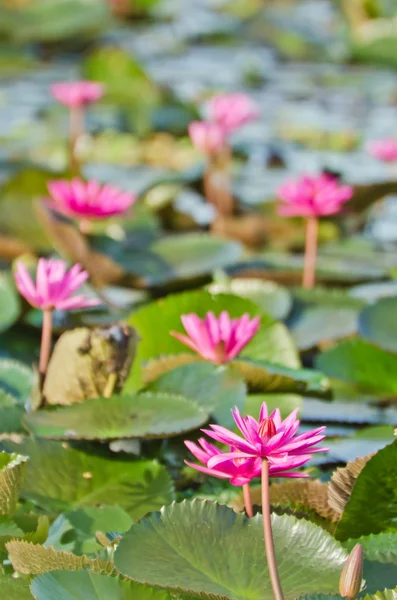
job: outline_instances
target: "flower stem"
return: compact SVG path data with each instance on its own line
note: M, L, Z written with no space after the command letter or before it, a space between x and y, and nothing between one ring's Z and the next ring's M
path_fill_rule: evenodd
M42 390L47 370L50 354L51 347L52 329L52 309L45 309L43 312L42 335L41 340L40 355L39 364L40 384L40 388Z
M70 109L70 131L69 129L70 137L70 166L71 174L74 176L79 174L79 162L77 156L77 144L80 137L83 133L84 129L84 112L83 108L79 107L74 107Z
M270 510L269 487L269 467L267 459L263 459L262 464L262 509L265 547L269 573L274 597L275 600L284 600L283 594L278 573L274 545L271 523Z
M103 397L106 398L110 398L112 395L117 382L118 376L116 372L111 372L113 373L110 373L103 393Z
M318 233L318 221L317 217L308 217L307 221L306 234L305 256L304 261L303 283L303 287L309 289L314 287L315 283L315 276L317 255Z
M231 190L231 177L230 173L231 157L231 152L229 148L225 148L219 155L209 161L205 171L203 185L204 189L204 193L208 202L216 208L218 217L225 218L232 217L234 212L234 202Z
M243 491L245 510L248 517L251 518L253 517L253 511L251 495L250 489L250 485L251 484L247 483L243 485Z

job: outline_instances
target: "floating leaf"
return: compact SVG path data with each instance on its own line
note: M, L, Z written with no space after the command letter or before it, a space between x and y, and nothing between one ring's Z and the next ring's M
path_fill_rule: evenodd
M70 571L57 571L41 575L32 582L31 588L34 595L37 600L54 600L57 596L63 600L170 600L170 595L165 591L157 590L128 581L96 573L84 571L68 572Z
M0 332L7 330L18 319L20 311L20 303L18 294L17 294L15 286L10 274L6 273L0 273Z
M116 375L110 394L120 391L130 369L136 351L137 337L129 327L118 325L94 329L80 328L63 333L56 344L51 357L44 386L44 394L47 404L71 405L83 401L88 398L94 398L104 394L111 376Z
M397 492L395 484L397 473L397 440L376 453L366 464L359 475L353 489L349 500L346 505L337 527L336 534L337 539L344 540L389 530L397 531L395 520L395 515L397 511ZM370 510L367 509L370 498Z
M359 322L359 333L370 342L386 350L397 352L397 328L394 317L397 309L397 297L383 298L375 303L364 308L360 315Z
M172 505L153 515L147 520L133 526L120 543L115 555L115 565L121 573L136 581L203 598L242 600L249 598L273 599L264 551L262 518L258 516L249 520L224 506L195 500ZM303 593L336 592L342 564L346 556L340 545L327 533L311 523L288 516L273 516L272 520L279 570L286 600L291 600ZM155 555L156 561L150 559Z
M311 306L299 312L289 324L299 349L306 350L316 346L322 342L329 342L347 337L357 332L358 326L358 316L359 310L356 308L339 308L328 306Z
M29 581L21 578L15 578L8 574L0 573L0 596L6 600L34 600L29 587Z
M335 512L338 516L338 521L341 516L347 503L349 500L356 481L362 470L373 455L372 454L365 457L360 457L352 461L348 462L346 466L342 468L338 468L333 474L328 486L328 501L329 505Z
M1 451L0 456L0 514L7 515L12 515L15 511L19 497L25 474L28 458L18 454L8 454Z
M111 398L95 398L76 405L47 410L41 410L30 414L25 417L25 425L35 436L52 439L91 440L107 440L127 438L140 438L151 439L172 437L200 427L208 418L208 413L203 410L195 403L180 396L163 393L147 393L136 395L115 396Z
M260 316L261 320L261 329L243 350L240 356L246 356L294 368L299 367L299 358L294 344L290 335L284 325L276 322L268 315L262 313L258 307L248 300L231 295L221 295L211 296L208 292L200 290L186 293L170 295L163 299L158 300L136 311L128 320L129 324L135 328L142 339L138 347L137 357L130 376L126 383L126 390L138 385L141 378L139 366L143 362L166 355L174 355L180 353L187 354L187 348L169 334L172 330L182 332L183 328L181 321L181 314L196 313L202 319L209 310L219 315L222 310L227 310L232 318L240 317L247 312L251 317Z
M4 446L22 449L30 458L21 495L26 499L49 511L59 511L72 510L87 506L118 505L125 510L134 519L140 518L147 513L158 509L172 501L174 496L172 481L166 469L155 461L115 458L113 455L110 461L107 457L83 452L57 442L27 439L20 447L5 441Z
M39 544L18 540L12 540L5 545L13 567L16 571L25 575L37 575L51 571L64 569L70 571L75 571L87 569L91 570L97 573L113 574L115 571L113 563L99 559L90 559L85 556L77 556L70 552L57 551L52 548L47 548Z
M14 397L22 404L26 402L30 395L33 386L34 378L33 371L23 364L17 361L9 359L0 359L0 388Z
M393 532L388 532L384 533L372 534L368 536L363 536L356 540L350 540L345 544L350 551L358 542L362 545L364 555L367 560L397 565L397 533Z
M217 422L227 427L232 426L234 422L230 410L235 407L242 409L245 401L246 387L241 378L228 367L219 367L207 362L185 365L172 370L160 377L151 384L148 389L153 392L166 392L181 395L194 401L208 413L215 416Z
M21 433L26 432L22 425L22 419L24 415L24 407L12 396L0 388L0 434Z
M316 361L316 366L327 375L345 381L357 384L364 391L382 392L393 394L397 392L397 355L377 347L361 339L343 341L333 348L321 354Z

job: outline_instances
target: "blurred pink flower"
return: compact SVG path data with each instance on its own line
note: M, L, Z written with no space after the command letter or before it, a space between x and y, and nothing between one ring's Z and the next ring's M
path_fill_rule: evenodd
M193 144L203 153L209 156L217 155L226 145L226 136L221 126L216 123L208 121L196 121L191 123L188 128L189 135Z
M106 218L124 213L133 205L137 198L133 194L121 191L117 188L111 185L106 184L102 185L97 181L93 180L86 182L80 179L76 178L70 181L64 180L56 180L49 182L47 186L52 198L48 202L49 206L55 210L69 217L74 218L97 219Z
M334 177L327 175L312 177L306 175L294 181L289 181L279 188L278 195L282 202L278 207L278 213L282 216L293 217L297 216L306 217L317 217L331 215L339 212L343 204L349 200L353 195L353 188L347 185L341 185Z
M88 81L76 81L74 82L59 82L52 85L51 90L52 96L61 103L71 108L81 107L99 100L104 95L104 86L98 82Z
M313 453L326 451L326 448L313 448L326 437L323 434L325 426L296 436L300 421L296 419L298 410L293 411L286 419L282 421L279 409L275 409L269 417L267 406L263 402L257 422L252 416L242 417L237 407L232 413L237 426L243 435L242 437L219 425L210 425L211 429L202 431L217 441L236 449L230 452L218 454L210 458L207 464L208 469L219 469L221 464L226 461L240 459L256 458L267 459L270 466L280 471L285 471L283 477L300 477L305 475L299 474L287 474L287 472L303 465L310 459Z
M259 477L261 473L261 459L256 458L228 460L224 462L217 469L210 469L206 466L208 462L213 456L217 456L222 453L220 449L211 444L204 437L198 440L199 445L189 441L185 441L185 444L190 451L204 466L185 461L186 464L199 471L212 476L223 479L230 479L231 485L240 486L247 484L255 477ZM231 450L235 450L232 446Z
M18 289L22 296L33 306L42 310L68 310L100 305L100 301L96 299L89 299L82 295L71 296L88 279L89 275L79 264L74 265L68 272L66 263L61 260L41 258L38 262L36 277L36 285L33 281L26 267L22 262L18 262L15 274L15 281Z
M211 98L208 107L208 112L210 120L219 124L227 134L231 133L245 124L253 120L258 118L259 114L258 110L255 104L246 94L237 92L238 93L229 93L216 95Z
M204 358L216 364L222 364L235 358L254 336L260 328L260 320L257 316L251 320L248 314L244 314L243 316L237 319L231 319L227 312L223 311L217 319L213 312L208 312L205 318L201 319L195 314L182 315L181 319L188 336L173 331L169 333Z
M384 139L382 140L378 140L372 141L367 144L367 149L370 154L376 158L382 161L387 162L393 162L397 161L397 140L393 139Z

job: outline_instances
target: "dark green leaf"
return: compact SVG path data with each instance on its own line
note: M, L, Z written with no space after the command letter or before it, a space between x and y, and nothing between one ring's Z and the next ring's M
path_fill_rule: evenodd
M22 363L9 359L0 359L0 388L14 397L23 405L29 397L33 386L34 376L32 370Z
M0 273L0 333L6 330L18 319L20 311L20 304L19 297L12 279L11 275L7 273Z
M368 306L361 312L359 320L359 332L365 339L382 348L393 352L397 352L397 325L394 317L397 309L397 297L383 298L379 300L374 304Z
M24 579L19 578L17 579L8 574L0 573L0 597L6 600L33 600L33 597L30 591L29 585L29 581Z

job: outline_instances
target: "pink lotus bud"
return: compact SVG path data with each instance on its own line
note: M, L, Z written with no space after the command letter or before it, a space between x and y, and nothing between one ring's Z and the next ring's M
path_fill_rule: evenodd
M226 137L222 128L219 124L207 121L197 121L191 123L188 128L190 137L194 145L202 152L208 156L213 156L220 152L226 145Z
M386 139L382 140L377 140L369 142L367 146L367 150L371 155L379 160L386 162L393 162L397 161L397 140L391 139Z
M228 135L245 124L257 118L258 118L258 109L250 97L243 93L238 92L236 93L229 93L216 95L210 100L208 110L210 120L219 124Z
M275 435L277 431L275 424L272 418L268 417L260 422L258 430L258 434L262 441L265 443L271 439Z
M104 93L104 87L101 83L90 81L76 81L72 82L59 82L52 85L51 90L52 96L62 104L72 108L84 106L92 103L100 99Z
M346 597L350 600L354 600L360 592L362 587L363 565L363 556L361 544L357 544L351 552L346 561L340 578L339 591L342 597Z

